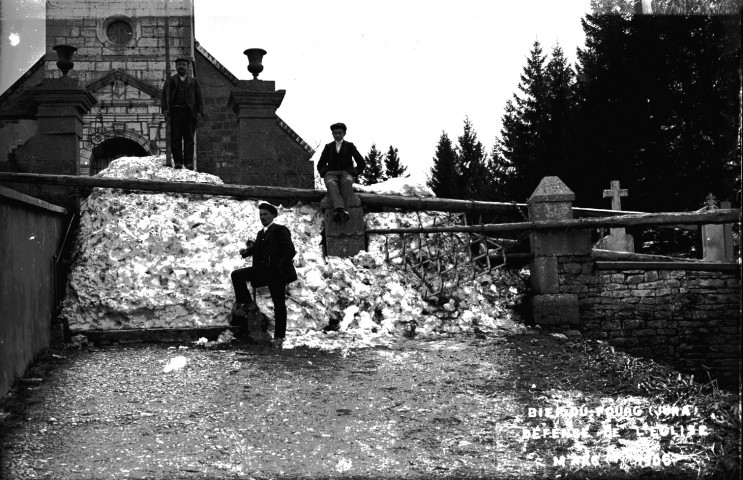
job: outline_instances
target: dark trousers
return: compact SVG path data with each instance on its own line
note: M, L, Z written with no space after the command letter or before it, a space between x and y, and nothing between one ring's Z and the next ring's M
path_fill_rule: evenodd
M194 151L194 137L196 122L188 107L181 107L173 106L170 110L171 134L171 150L175 164L180 164L193 165Z
M275 319L275 325L274 338L284 338L286 333L287 313L286 303L285 299L286 295L286 284L281 280L270 280L267 285L274 305ZM248 288L247 283L259 280L259 277L265 278L265 272L259 272L254 266L235 270L231 273L231 277L236 299L236 303L243 303L248 304L253 301ZM258 284L259 287L264 284Z

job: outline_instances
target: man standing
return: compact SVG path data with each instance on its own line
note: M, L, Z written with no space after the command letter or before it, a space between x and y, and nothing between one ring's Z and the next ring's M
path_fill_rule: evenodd
M349 219L349 214L346 209L349 205L351 199L354 179L363 172L365 166L363 158L352 142L343 141L347 130L345 123L334 123L330 128L335 141L325 145L317 166L318 171L323 178L334 210L334 221L345 221ZM354 166L354 159L357 164Z
M173 157L174 167L178 169L183 168L184 162L187 169L193 169L194 151L194 136L197 123L203 115L203 104L201 88L198 81L189 75L188 68L191 62L190 58L180 57L175 62L177 74L166 80L163 90L161 104L166 120L170 122L171 130L171 149Z
M247 248L239 250L243 258L253 256L253 266L236 270L231 273L231 277L236 297L236 303L232 313L237 316L245 316L247 312L257 312L257 307L248 290L247 281L255 287L268 286L271 297L274 304L275 320L274 338L271 344L275 346L281 346L286 333L287 312L285 300L286 290L286 285L296 280L297 276L292 260L296 253L288 227L273 223L278 211L272 204L262 203L259 207L259 217L263 228L258 234L255 242L248 240L246 244Z

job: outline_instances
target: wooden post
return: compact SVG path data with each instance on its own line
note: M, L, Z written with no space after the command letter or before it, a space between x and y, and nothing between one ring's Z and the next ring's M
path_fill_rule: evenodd
M191 12L190 16L191 22L191 33L189 41L190 51L190 57L192 60L192 74L194 79L197 79L196 70L196 62L195 47L196 43L195 38L195 22L194 1L191 4ZM194 142L193 163L193 171L198 172L198 140L197 129L200 127L198 122L194 127L193 138ZM203 116L202 119L200 123L203 122Z
M706 224L701 227L703 248L703 259L707 261L734 262L732 230L732 224ZM711 192L706 199L707 204L705 208L706 212L713 212L719 210L716 199ZM730 202L720 202L723 209L730 207Z
M193 162L193 171L196 172L198 171L198 138L197 131L199 127L199 123L194 124L193 139L194 143ZM191 55L192 62L191 67L192 65L192 75L195 80L196 78L196 65L195 56ZM193 40L192 43L193 46Z
M168 5L169 1L166 1L165 10L165 48L166 76L164 88L168 85L168 81L171 76L170 51L169 19ZM171 137L170 120L169 115L165 118L166 128L166 166L172 167L171 146Z
M733 234L732 229L733 225L730 223L726 223L728 224L723 224L723 236L725 257L725 261L730 262L735 262L734 253ZM731 202L727 201L723 201L719 203L722 210L727 210L731 209Z
M652 5L651 0L635 0L635 14L640 15L653 15Z

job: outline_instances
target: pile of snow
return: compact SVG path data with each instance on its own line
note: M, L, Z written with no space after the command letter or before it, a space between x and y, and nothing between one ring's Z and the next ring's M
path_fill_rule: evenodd
M395 195L425 197L435 197L434 191L423 182L414 179L410 177L396 177L371 185L362 185L354 182L353 188L356 192L380 194L381 195ZM327 191L324 182L320 176L315 172L314 184L316 190L323 191Z
M95 189L81 206L81 222L62 314L72 330L143 328L177 328L227 325L234 298L230 271L250 265L237 253L247 239L254 239L260 227L256 201L197 195L134 193L108 189ZM288 336L285 347L336 343L348 337L359 345L379 343L395 334L444 332L493 331L497 329L516 331L524 327L514 322L506 305L521 295L521 280L509 271L495 271L478 279L474 284L456 289L447 303L439 306L425 301L418 291L418 281L411 275L384 263L385 255L383 237L372 237L369 250L351 258L323 257L320 245L322 216L317 205L302 204L289 208L280 207L276 222L288 226L297 251L294 261L299 279L288 288ZM163 167L162 157L119 158L99 175L107 177L221 183L220 179L212 175ZM366 222L373 228L417 225L422 221L430 223L437 214L404 214L390 212L367 215ZM258 305L272 319L272 304L266 288L258 289ZM324 335L319 331L332 320L341 322L341 334Z
M359 192L380 194L383 195L396 195L426 197L435 197L434 193L430 187L409 177L398 177L389 179L385 181L367 186L363 185L354 184L354 190Z
M96 177L128 179L182 182L193 182L217 184L223 184L222 180L216 176L185 169L175 169L164 166L165 160L165 156L151 156L147 157L125 157L114 160L108 167L97 174Z
M166 365L163 369L163 373L169 373L173 371L177 371L183 369L188 362L187 358L183 356L178 356L171 359Z

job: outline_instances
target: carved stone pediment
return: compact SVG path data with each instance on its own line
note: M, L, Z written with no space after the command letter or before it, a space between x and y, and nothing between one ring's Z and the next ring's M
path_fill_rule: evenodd
M110 71L107 75L87 85L88 91L95 95L98 100L103 102L140 101L146 101L159 100L161 96L161 89L153 86L132 76L120 69Z

